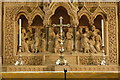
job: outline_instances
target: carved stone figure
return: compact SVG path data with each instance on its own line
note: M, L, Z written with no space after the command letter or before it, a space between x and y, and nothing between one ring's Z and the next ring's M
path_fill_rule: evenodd
M89 37L88 39L89 35L89 31L87 27L85 30L85 33L82 34L81 42L81 46L82 50L84 53L88 53L90 48L89 45Z
M80 35L79 31L76 31L76 50L79 51L80 51Z
M22 40L22 52L31 52L29 50L29 46L26 39L27 37L26 36L27 34L25 29L23 27L21 36Z
M55 34L52 28L50 28L49 33L49 44L48 51L50 52L54 52L55 46Z
M95 48L95 38L96 37L92 36L89 42L90 50L91 53L96 53L97 52Z
M32 30L32 28L28 27L27 35L26 36L27 42L29 49L29 51L34 52L35 52L35 48L34 44L35 44L34 38Z
M59 34L56 34L55 45L55 53L59 53L60 51L59 52L60 46L60 38Z
M46 50L46 44L45 37L45 33L42 33L42 35L41 40L42 38L41 43L41 52L45 52Z
M95 42L95 47L98 53L99 52L101 51L101 37L99 33L100 33L100 30L96 29L95 26L92 26L92 36L96 37L95 38L96 44Z
M72 30L73 29L69 28L67 33L66 36L66 47L68 52L72 52L73 46L73 35Z
M96 40L95 47L98 52L102 51L101 50L101 36L98 34L96 37Z
M40 35L40 30L38 29L37 28L34 34L35 44L35 53L40 52L40 39L41 41L40 37L41 33Z

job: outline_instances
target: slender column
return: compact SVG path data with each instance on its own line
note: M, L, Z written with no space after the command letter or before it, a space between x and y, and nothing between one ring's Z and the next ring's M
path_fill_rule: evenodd
M48 47L49 37L49 27L47 25L46 30L46 51L48 51Z
M118 48L119 52L118 50L119 55L118 53L119 57L118 55L119 59L119 65L120 67L120 2L119 0L118 9L118 41L119 39L118 44L119 45ZM120 68L119 68L119 69L120 69Z
M0 2L0 72L2 72L2 18L3 20L2 15L2 2ZM0 80L2 79L2 75L0 73Z
M74 26L73 29L73 50L76 51L76 26Z

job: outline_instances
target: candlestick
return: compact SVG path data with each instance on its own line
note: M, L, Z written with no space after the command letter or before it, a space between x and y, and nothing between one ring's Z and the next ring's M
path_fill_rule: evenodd
M21 41L21 19L19 19L19 46L22 46Z
M101 20L102 26L102 46L104 46L104 23L103 19Z

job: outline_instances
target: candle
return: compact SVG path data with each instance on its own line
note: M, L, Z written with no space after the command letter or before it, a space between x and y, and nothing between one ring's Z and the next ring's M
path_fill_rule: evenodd
M21 46L21 19L19 19L19 46Z
M104 46L104 23L103 19L101 20L102 26L102 46Z

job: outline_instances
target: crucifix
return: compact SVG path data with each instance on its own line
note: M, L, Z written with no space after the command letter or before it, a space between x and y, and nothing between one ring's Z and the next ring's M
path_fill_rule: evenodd
M62 16L58 19L60 19L60 24L53 24L53 27L57 27L56 26L60 27L60 47L59 52L60 50L61 55L59 57L61 58L57 60L56 63L58 65L68 65L68 63L66 59L64 59L64 56L62 54L64 51L64 47L63 46L64 42L63 37L63 27L65 26L70 27L70 24L64 24L62 23L63 17Z
M60 24L53 24L53 27L57 27L56 26L60 27L60 36L61 40L60 45L61 45L60 52L62 53L64 51L63 44L63 27L65 26L70 27L70 24L63 24L62 20L63 22L63 17L62 16L58 19L60 19Z

